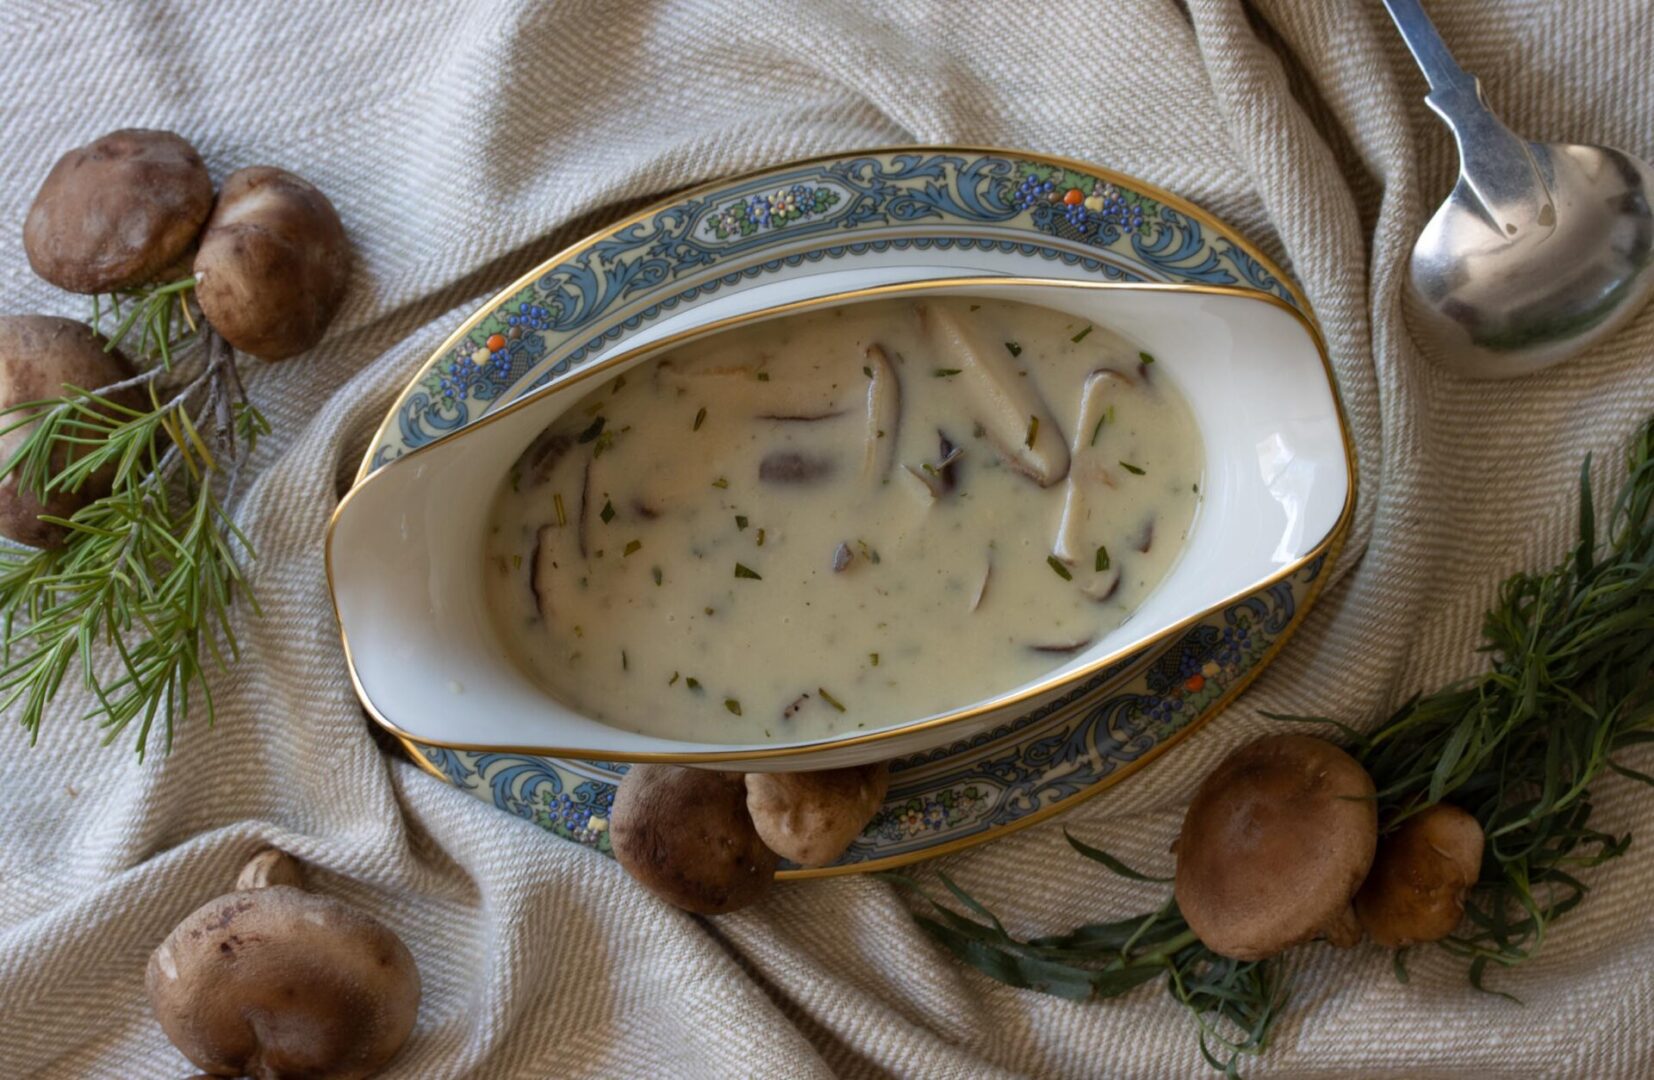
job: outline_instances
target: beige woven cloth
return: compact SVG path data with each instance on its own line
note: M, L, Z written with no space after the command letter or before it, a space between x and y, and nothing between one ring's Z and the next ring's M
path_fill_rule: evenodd
M274 841L316 866L317 888L369 908L408 942L425 980L419 1027L387 1075L414 1077L1202 1076L1188 1018L1157 988L1108 1003L1076 1004L999 987L937 952L888 885L859 878L784 886L756 909L708 922L668 909L631 885L616 865L448 788L374 744L346 680L320 563L324 523L394 392L455 324L501 284L640 200L707 178L830 149L917 142L1002 144L1072 155L1147 178L1224 216L1296 273L1326 329L1359 448L1362 502L1340 578L1273 669L1227 715L1128 782L1065 817L940 864L1022 932L1047 932L1147 908L1160 891L1114 880L1065 849L1062 828L1159 870L1192 786L1229 748L1268 728L1259 711L1326 712L1367 724L1403 696L1472 670L1479 615L1508 571L1552 562L1568 545L1575 475L1586 450L1607 461L1654 404L1654 309L1587 358L1511 385L1464 383L1422 363L1400 326L1397 296L1407 245L1451 179L1450 145L1376 0L1213 0L1013 4L793 2L567 3L498 0L421 4L3 0L0 20L0 308L79 315L81 306L28 274L18 230L36 183L61 151L115 126L166 126L187 134L219 173L257 161L294 167L333 196L361 253L349 303L322 348L252 377L275 426L241 513L261 555L253 576L267 615L242 629L249 657L216 683L220 723L188 725L171 756L137 764L123 746L104 748L66 695L35 749L9 724L0 740L0 1076L181 1077L192 1071L159 1033L141 990L147 953L183 915L223 889L252 849ZM1448 957L1425 953L1403 987L1378 950L1301 949L1292 960L1295 999L1257 1076L1654 1076L1654 812L1649 795L1615 778L1599 785L1602 824L1648 833L1619 864L1585 874L1596 888L1530 967L1498 978L1526 1007L1472 992ZM1433 0L1444 34L1514 128L1535 137L1602 141L1654 158L1654 4L1647 0Z

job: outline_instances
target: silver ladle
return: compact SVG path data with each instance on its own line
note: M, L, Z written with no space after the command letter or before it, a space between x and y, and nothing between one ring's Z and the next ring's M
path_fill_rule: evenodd
M1492 378L1522 375L1565 360L1616 331L1654 294L1654 213L1649 205L1654 173L1646 163L1619 150L1599 146L1529 142L1509 130L1485 105L1478 79L1458 66L1418 0L1384 0L1385 6L1430 85L1426 101L1454 133L1460 156L1460 176L1453 190L1423 230L1412 252L1405 301L1406 318L1416 342L1428 357L1464 375Z

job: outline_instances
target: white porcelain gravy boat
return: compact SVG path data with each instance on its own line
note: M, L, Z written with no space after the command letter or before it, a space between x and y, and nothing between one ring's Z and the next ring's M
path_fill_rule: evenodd
M1320 340L1311 325L1291 306L1254 291L1177 285L1114 284L1002 278L972 278L899 283L786 302L685 328L666 322L655 335L581 368L368 476L344 498L327 532L327 569L352 678L365 707L382 726L410 740L436 746L616 761L662 760L752 771L827 768L898 756L970 736L1038 709L1131 657L1148 661L1188 623L1299 569L1346 525L1355 490L1349 445ZM1201 505L1178 563L1126 623L1043 677L961 709L807 743L728 744L674 740L630 732L580 714L548 695L508 658L485 602L483 544L490 506L510 465L534 437L595 384L686 340L747 323L837 304L929 294L1003 299L1043 305L1112 328L1157 357L1156 373L1174 380L1195 414L1206 449Z

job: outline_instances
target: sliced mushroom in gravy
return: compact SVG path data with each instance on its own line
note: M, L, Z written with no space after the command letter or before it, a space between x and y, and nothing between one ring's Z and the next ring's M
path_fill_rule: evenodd
M597 387L526 449L496 500L487 561L491 603L513 658L558 700L614 725L674 739L755 743L804 740L903 723L1003 693L1069 661L1122 622L1165 575L1180 551L1198 503L1203 450L1191 413L1175 387L1175 363L1149 370L1142 349L1102 326L1048 309L1006 302L933 299L880 301L758 323L682 347Z

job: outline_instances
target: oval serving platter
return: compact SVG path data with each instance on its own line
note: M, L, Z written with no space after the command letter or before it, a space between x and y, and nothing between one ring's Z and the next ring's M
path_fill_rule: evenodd
M796 162L702 186L657 204L561 252L494 298L451 335L403 390L372 442L356 479L601 356L643 345L686 309L763 305L765 295L804 275L851 277L860 285L974 274L1181 285L1265 293L1310 316L1306 299L1278 268L1220 221L1152 185L1084 163L1016 151L931 146L841 154ZM1351 495L1335 527L1295 570L1078 685L1062 697L991 731L892 761L888 800L838 863L818 870L783 869L782 877L798 877L884 869L979 843L1061 812L1129 775L1218 713L1257 676L1301 623L1346 535L1354 494L1353 451L1341 411ZM433 775L568 840L608 853L607 816L624 764L428 746L397 736L412 759Z

